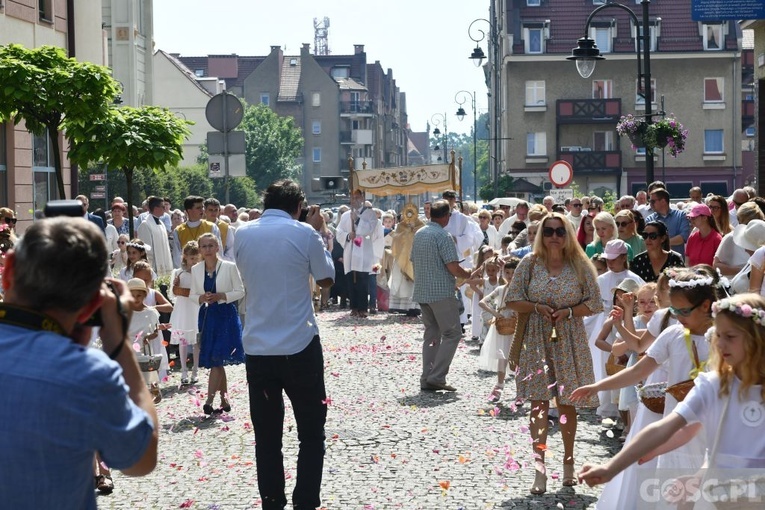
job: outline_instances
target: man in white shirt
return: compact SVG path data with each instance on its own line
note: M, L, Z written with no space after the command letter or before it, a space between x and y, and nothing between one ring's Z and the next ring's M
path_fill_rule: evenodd
M529 205L526 201L520 201L515 208L515 213L510 217L505 219L499 229L500 238L508 235L513 223L517 221L523 221L528 227L529 221L528 219Z
M285 494L285 472L282 451L284 412L283 391L290 398L300 439L297 481L292 496L292 509L314 509L321 506L320 495L325 449L325 427L327 408L323 354L308 281L312 277L321 288L332 286L335 273L331 255L326 249L319 234L325 222L318 206L311 206L304 222L298 222L305 196L299 185L291 180L281 180L270 185L264 193L263 200L265 211L259 220L246 223L237 232L234 249L236 264L240 271L246 292L247 319L243 334L252 423L255 435L257 478L263 510L282 509L288 504Z
M164 212L163 198L152 196L147 199L147 203L149 215L146 218L138 227L137 236L146 244L151 245L151 251L147 250L149 262L157 276L161 277L170 275L173 269L173 263L167 231L160 218Z
M384 252L384 230L382 225L370 203L364 201L364 192L357 189L351 195L351 208L342 215L338 224L335 241L341 243L344 249L343 254L343 262L348 285L350 290L350 300L351 316L362 318L367 317L369 302L369 275L372 271L373 265L380 261Z
M574 228L575 233L578 229L582 219L582 210L583 206L582 202L580 198L572 198L569 204L570 206L570 212L566 213L566 218L570 221Z

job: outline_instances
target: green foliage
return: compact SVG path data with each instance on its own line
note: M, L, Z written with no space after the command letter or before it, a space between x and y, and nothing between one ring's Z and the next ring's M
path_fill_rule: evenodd
M508 175L501 175L498 181L498 185L499 197L507 196L509 193L513 191L514 178ZM494 187L493 182L488 182L482 186L479 191L479 195L482 200L489 200L496 198L494 194Z
M127 107L108 109L108 115L85 124L70 125L68 132L72 143L69 156L72 161L83 166L90 164L100 164L121 169L126 180L128 205L134 204L133 193L133 178L135 168L159 169L169 165L176 165L182 158L183 143L190 133L188 126L190 122L177 117L168 109L151 106L144 106L139 108ZM130 236L133 237L133 223L129 220ZM128 206L128 218L132 221L132 209Z
M254 182L258 190L263 190L274 181L285 178L295 179L299 178L300 168L295 161L302 156L304 141L300 131L292 117L282 117L278 115L271 109L263 104L249 105L245 103L244 119L237 129L244 131L246 139L245 160L247 176ZM207 155L206 146L200 149L199 163L207 163Z
M108 68L67 57L65 51L61 48L50 46L28 49L16 43L0 47L0 122L13 121L16 125L23 119L28 130L42 136L47 128L54 158L59 196L66 197L63 182L61 154L58 137L60 130L75 126L83 126L107 116L109 107L119 93L119 83L112 78Z

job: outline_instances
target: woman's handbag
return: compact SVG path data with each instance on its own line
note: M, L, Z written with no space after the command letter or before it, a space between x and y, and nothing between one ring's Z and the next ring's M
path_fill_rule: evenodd
M749 262L730 280L730 290L732 294L740 294L749 292L751 272L752 268L750 262Z

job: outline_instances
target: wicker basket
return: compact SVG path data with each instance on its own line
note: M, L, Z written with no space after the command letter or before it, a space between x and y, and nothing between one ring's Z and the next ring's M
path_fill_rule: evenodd
M605 369L608 376L614 375L618 373L625 368L626 368L626 364L619 363L621 357L617 358L611 353L610 353L606 362Z
M638 387L638 395L642 403L651 411L658 414L663 414L665 405L665 394L667 383L665 382L659 382L645 385Z
M502 335L512 335L515 331L516 326L517 322L517 318L514 316L509 318L505 317L496 318L494 323L498 333Z
M162 359L162 355L158 354L152 354L150 345L147 341L143 346L143 352L136 355L140 370L143 373L153 372L159 369Z
M675 398L678 402L682 402L687 395L694 386L694 380L690 379L671 385L666 388L666 393L668 393Z

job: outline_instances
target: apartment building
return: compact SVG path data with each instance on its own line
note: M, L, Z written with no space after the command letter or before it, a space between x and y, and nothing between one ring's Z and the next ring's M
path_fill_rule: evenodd
M621 9L604 9L593 17L588 33L604 56L589 79L581 79L573 63L566 60L584 32L587 18L604 0L504 0L499 6L503 29L502 99L503 103L502 136L503 171L549 189L547 170L555 160L567 160L574 168L574 182L583 193L633 194L646 186L645 149L633 149L629 141L616 135L616 125L622 115L632 113L640 117L645 111L645 102L638 85L636 36L643 33L642 20L638 25ZM728 194L748 178L742 162L742 139L750 118L742 119L742 81L746 73L741 59L742 33L738 23L730 21L700 23L691 20L691 0L655 0L649 6L652 111L675 115L689 131L685 152L675 158L657 151L654 158L655 178L666 181L673 196L685 196L690 186L701 186L704 192ZM641 20L640 2L621 2L634 9Z
M103 65L108 61L104 50L106 37L101 25L101 0L72 0L68 1L38 0L2 0L0 4L0 45L15 43L31 48L47 45L57 46L67 50L68 55L81 60ZM16 228L21 232L31 223L34 211L42 209L49 200L58 198L52 151L46 134L36 136L27 131L23 121L16 125L9 123L0 123L0 206L8 206L15 210L19 221ZM75 192L77 177L65 157L67 145L61 137L64 167L64 183L68 198Z
M408 143L405 95L398 87L390 69L384 72L379 62L368 64L363 45L354 45L354 53L346 55L313 55L308 44L304 44L297 55L286 55L280 46L272 46L267 56L210 55L206 57L191 57L172 55L198 79L215 78L224 82L227 90L253 104L265 104L280 115L293 117L305 140L301 164L303 169L302 184L311 198L321 198L324 177L347 176L349 172L349 158L353 156L355 168L360 168L365 162L368 168L406 165Z

